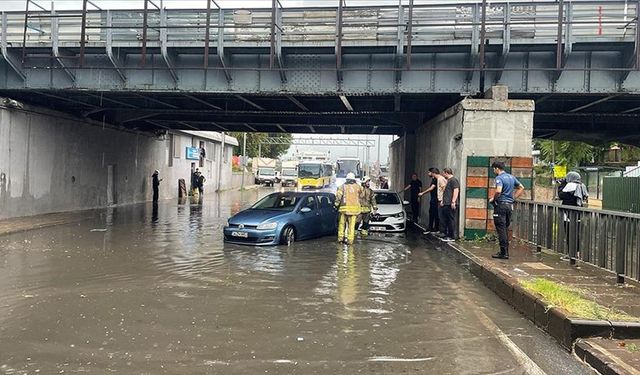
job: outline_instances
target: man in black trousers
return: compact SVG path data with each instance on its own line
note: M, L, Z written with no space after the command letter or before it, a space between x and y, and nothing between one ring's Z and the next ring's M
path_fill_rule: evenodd
M162 179L159 179L159 171L155 170L152 175L152 179L153 197L153 203L156 204L158 203L159 195L159 186Z

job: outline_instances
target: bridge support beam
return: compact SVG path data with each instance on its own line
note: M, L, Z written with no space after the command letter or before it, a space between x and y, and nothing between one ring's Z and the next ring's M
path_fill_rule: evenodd
M26 77L20 66L18 60L13 56L12 56L8 50L7 34L8 24L7 14L3 11L1 16L2 24L2 28L0 32L0 56L19 77L24 81Z
M391 144L390 148L392 189L398 190L405 186L414 172L424 179L429 168L451 168L461 184L459 218L459 230L462 235L465 227L477 225L473 215L482 213L486 214L489 188L492 186L488 167L472 170L472 176L482 177L486 185L482 187L475 181L467 181L468 171L467 160L468 156L495 157L514 157L531 158L533 129L533 121L534 101L530 100L509 100L506 86L494 86L485 93L485 99L465 99L416 129L413 134L407 133ZM467 188L481 189L482 197L476 197L477 190L471 198L478 198L478 201L467 201ZM429 204L422 205L421 222L427 222ZM467 221L466 208L484 209L484 211L471 210L472 214Z
M160 8L160 43L161 55L163 59L169 70L169 72L173 80L176 85L178 84L178 77L175 70L173 62L173 58L170 56L167 45L168 40L167 29L167 16L165 8Z
M69 69L64 61L59 48L59 20L55 13L52 2L51 17L51 28L52 48L52 52L55 59L70 79L75 86L76 81L76 77L74 73Z

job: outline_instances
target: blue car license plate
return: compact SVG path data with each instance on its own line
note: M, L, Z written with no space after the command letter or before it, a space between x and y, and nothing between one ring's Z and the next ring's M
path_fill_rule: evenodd
M234 237L248 238L248 233L246 232L241 232L235 231L230 234Z

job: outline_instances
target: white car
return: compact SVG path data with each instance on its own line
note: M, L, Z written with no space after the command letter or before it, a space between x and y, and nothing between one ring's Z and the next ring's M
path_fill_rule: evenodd
M370 231L389 232L404 232L406 228L407 215L403 206L409 203L400 198L399 194L394 191L388 190L374 190L376 203L378 209L376 214L372 214L370 221Z

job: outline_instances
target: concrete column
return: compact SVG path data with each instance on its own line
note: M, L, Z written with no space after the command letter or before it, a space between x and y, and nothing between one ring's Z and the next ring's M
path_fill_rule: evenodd
M418 128L413 138L415 150L415 166L424 184L427 177L427 172L430 167L435 167L441 170L446 167L452 168L461 183L460 202L460 233L463 233L465 218L465 210L467 163L467 156L508 157L531 157L532 145L534 103L532 100L509 100L506 86L498 86L490 88L486 95L487 99L465 99L442 113ZM422 220L428 220L428 201L422 203ZM408 147L405 161L409 167L410 150ZM405 170L404 174L411 173Z

